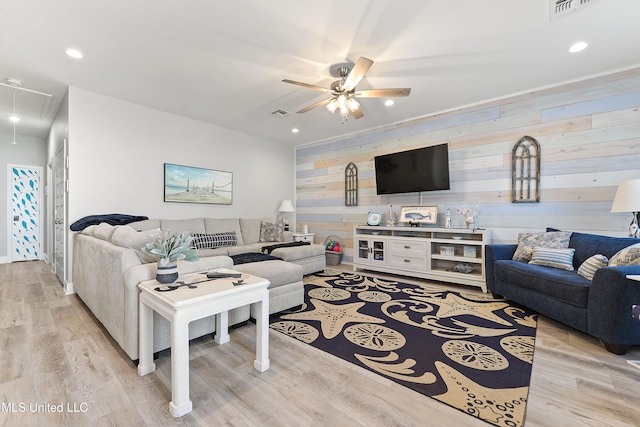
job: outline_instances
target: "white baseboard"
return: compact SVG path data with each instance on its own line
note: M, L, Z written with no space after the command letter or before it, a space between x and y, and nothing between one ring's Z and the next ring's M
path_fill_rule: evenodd
M9 263L12 261L6 256L2 256L4 257L0 257L0 264L4 264Z
M65 295L68 295L75 294L75 293L72 282L67 282L65 286L64 284L64 289Z

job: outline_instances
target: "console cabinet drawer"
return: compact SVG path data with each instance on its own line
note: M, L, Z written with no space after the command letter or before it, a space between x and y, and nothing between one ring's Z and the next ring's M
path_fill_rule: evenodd
M423 256L426 257L427 253L427 243L418 241L406 240L395 240L390 242L390 249L393 255L400 255L415 256L419 257Z
M402 255L400 254L392 253L390 259L389 266L405 270L418 271L426 271L427 267L427 259L426 254L419 256Z

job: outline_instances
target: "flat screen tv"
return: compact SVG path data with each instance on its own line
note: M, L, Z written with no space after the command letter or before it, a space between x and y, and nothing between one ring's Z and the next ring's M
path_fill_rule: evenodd
M377 194L388 194L443 190L450 190L448 152L448 143L374 157Z

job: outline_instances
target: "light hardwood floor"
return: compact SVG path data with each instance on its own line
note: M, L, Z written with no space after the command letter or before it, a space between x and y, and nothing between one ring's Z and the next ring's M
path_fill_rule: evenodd
M140 378L133 364L75 295L65 296L62 287L45 263L36 261L0 265L0 426L386 426L484 426L488 424L365 370L275 332L270 332L271 369L261 374L253 369L255 331L253 323L231 331L231 343L219 346L208 337L193 341L190 348L190 387L194 410L180 419L171 418L168 411L170 396L170 351L161 351L155 373ZM597 340L541 316L539 323L526 422L526 426L636 426L640 424L640 371L626 363L626 359L640 359L640 348L636 347L624 357L607 353ZM473 292L472 288L436 284L445 288Z

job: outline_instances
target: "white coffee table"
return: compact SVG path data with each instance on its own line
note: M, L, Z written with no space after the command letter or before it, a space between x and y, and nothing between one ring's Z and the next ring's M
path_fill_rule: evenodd
M229 278L210 280L203 274L182 275L174 285L181 283L194 284L197 288L180 287L169 292L159 292L155 288L166 289L168 285L163 285L154 280L139 283L139 357L138 374L142 376L154 371L156 366L153 360L153 310L171 322L171 377L172 399L169 405L170 412L175 418L184 415L192 410L192 403L189 397L189 340L188 327L190 322L216 314L216 328L215 343L222 344L228 342L230 338L228 332L228 310L250 304L255 304L256 329L256 357L253 367L262 373L270 367L268 332L269 295L268 290L269 280L242 273L243 284L234 287L232 282L238 280ZM227 269L218 269L219 272L234 272Z

